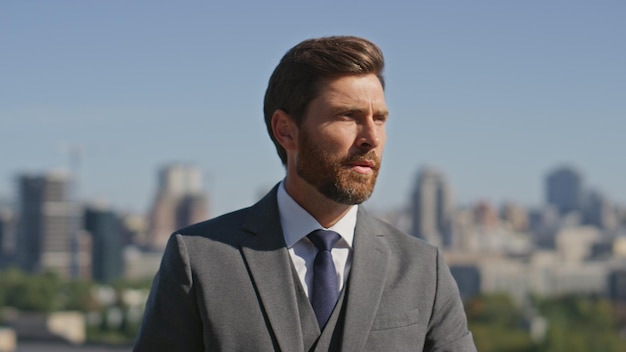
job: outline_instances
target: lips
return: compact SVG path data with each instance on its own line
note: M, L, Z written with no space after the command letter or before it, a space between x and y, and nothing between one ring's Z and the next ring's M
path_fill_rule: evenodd
M361 162L351 163L349 164L352 169L360 173L368 173L375 168L375 163L370 161L363 161Z
M363 161L353 162L350 164L353 166L366 167L370 168L374 168L375 164L375 162L371 160L361 160Z
M369 174L378 170L378 163L370 158L365 158L361 157L356 160L351 160L346 163L352 170L360 174Z
M380 159L376 155L375 151L371 150L364 154L359 153L353 154L347 157L342 164L346 167L360 174L367 175L374 173L377 173L380 167Z

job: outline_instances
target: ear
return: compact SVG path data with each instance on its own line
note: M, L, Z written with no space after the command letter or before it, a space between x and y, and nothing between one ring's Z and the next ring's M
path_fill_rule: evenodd
M292 117L283 110L277 109L273 114L271 123L273 135L278 142L286 151L295 150L297 146L298 129L295 122Z

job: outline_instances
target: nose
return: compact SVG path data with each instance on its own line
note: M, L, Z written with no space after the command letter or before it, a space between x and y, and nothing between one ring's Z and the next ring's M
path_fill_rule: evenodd
M381 143L384 143L385 132L385 128L384 124L377 124L373 117L368 118L361 124L357 143L358 147L365 150L369 150L377 148Z

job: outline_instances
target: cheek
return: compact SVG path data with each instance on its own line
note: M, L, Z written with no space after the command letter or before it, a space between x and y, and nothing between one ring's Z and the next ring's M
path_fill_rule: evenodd
M379 131L378 136L379 140L378 149L383 149L385 145L386 141L386 132L384 127Z
M335 126L335 128L329 129L322 134L319 139L321 147L326 150L332 153L340 152L344 152L350 149L354 144L356 140L356 133L350 129L343 127Z

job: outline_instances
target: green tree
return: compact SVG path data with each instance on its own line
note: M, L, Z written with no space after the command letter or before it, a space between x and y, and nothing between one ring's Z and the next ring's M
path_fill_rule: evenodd
M60 308L64 310L77 310L83 312L94 311L100 309L99 305L96 301L92 291L94 286L93 282L84 280L71 280L64 283L59 293Z
M30 311L51 312L57 308L57 293L61 284L59 277L53 273L46 273L38 275L29 275L17 269L10 269L3 272L0 276L0 286L2 287L3 305L13 307L25 311Z
M547 336L542 346L542 351L553 352L571 352L596 351L613 352L626 351L626 340L620 337L619 330L613 304L605 299L594 297L568 296L543 300L539 302L540 311L549 320L549 327Z
M479 351L484 352L528 352L537 351L537 347L533 342L523 325L524 321L522 313L513 303L508 295L497 294L495 295L487 295L475 297L466 304L466 310L468 319L469 327L473 334L475 342Z

